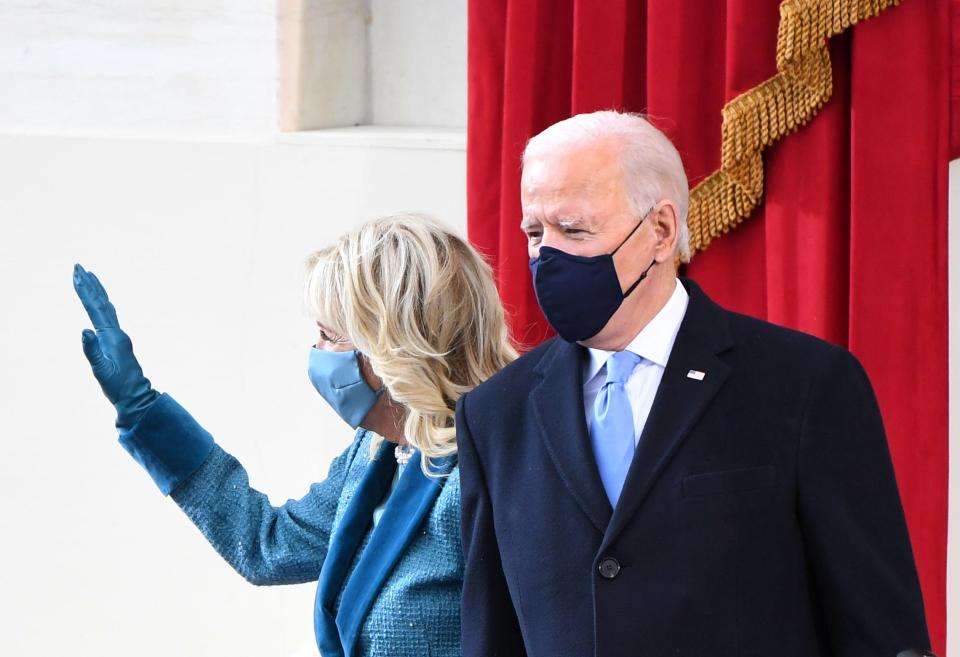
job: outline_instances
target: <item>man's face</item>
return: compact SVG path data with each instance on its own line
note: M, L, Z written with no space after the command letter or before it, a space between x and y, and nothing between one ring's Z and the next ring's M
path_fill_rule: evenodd
M531 259L538 257L540 246L549 246L574 255L591 256L613 252L641 219L633 212L626 192L622 173L615 149L611 143L584 144L574 150L549 152L526 160L521 179L522 229L527 236L528 254Z

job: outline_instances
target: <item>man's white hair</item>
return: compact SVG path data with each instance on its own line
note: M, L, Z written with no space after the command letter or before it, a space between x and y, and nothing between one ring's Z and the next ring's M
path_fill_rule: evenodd
M592 142L609 140L618 145L627 194L634 210L638 215L647 211L661 199L669 199L676 206L679 224L678 251L683 261L689 261L690 255L687 215L689 203L688 183L679 153L667 137L639 114L607 110L584 114L579 114L552 125L529 140L524 151L522 160L524 164L532 157L537 157L554 150L562 150Z

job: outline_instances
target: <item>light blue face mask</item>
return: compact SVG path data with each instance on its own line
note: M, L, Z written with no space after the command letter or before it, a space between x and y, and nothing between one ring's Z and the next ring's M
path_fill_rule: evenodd
M376 403L378 398L385 388L375 391L367 384L360 371L358 351L344 351L338 352L322 350L312 346L309 358L308 375L315 388L341 418L353 428L357 428Z

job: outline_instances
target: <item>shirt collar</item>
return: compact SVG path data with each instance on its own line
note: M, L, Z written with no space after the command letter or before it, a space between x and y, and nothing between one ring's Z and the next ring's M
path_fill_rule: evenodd
M634 353L660 366L665 368L688 304L689 296L679 279L676 279L676 286L671 296L663 307L634 338L625 349ZM597 375L613 352L594 348L588 348L589 356L583 381L588 382Z

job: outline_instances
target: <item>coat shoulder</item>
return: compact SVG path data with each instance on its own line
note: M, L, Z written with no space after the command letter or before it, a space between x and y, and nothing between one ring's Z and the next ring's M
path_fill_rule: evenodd
M559 339L555 337L541 344L522 355L468 393L463 397L469 397L469 405L483 407L490 403L501 405L507 400L515 398L520 395L524 398L538 376L536 372L538 367Z
M769 362L800 369L819 369L827 363L845 361L857 362L855 357L845 348L813 335L754 317L726 310L735 346Z

